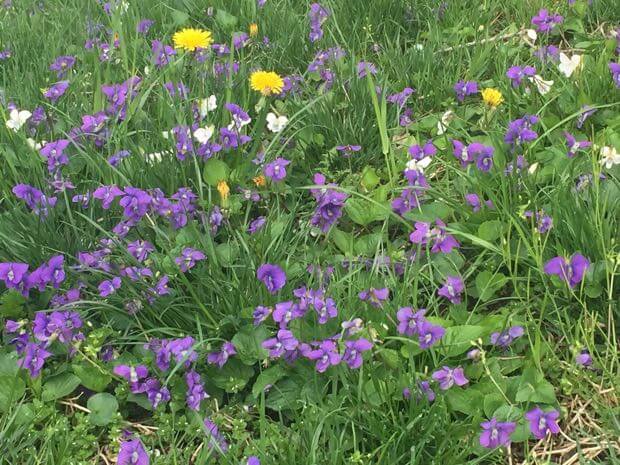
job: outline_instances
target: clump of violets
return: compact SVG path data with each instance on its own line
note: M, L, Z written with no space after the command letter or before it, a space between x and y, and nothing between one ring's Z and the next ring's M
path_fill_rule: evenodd
M338 191L334 189L338 185L331 183L326 185L326 177L319 173L316 173L313 179L315 184L323 187L316 189L311 189L311 193L317 202L316 210L311 219L311 224L319 228L325 233L335 224L342 215L342 211L348 196L346 193Z
M309 38L312 43L316 42L320 40L323 36L322 24L324 23L326 19L330 16L330 12L324 7L318 3L312 3L309 10L308 16L310 23L310 31Z
M286 283L286 275L283 269L277 265L266 263L257 268L257 277L265 286L271 294L276 294L279 290L283 288Z
M411 233L409 238L412 243L426 246L427 245L431 246L430 252L434 253L449 253L454 249L459 247L460 245L454 237L446 233L445 229L446 225L441 220L437 219L433 227L431 223L423 222L415 222L415 230Z
M573 288L582 281L590 264L590 260L578 253L573 255L570 259L560 256L555 257L548 261L544 266L544 272L548 275L555 275L568 284L572 288Z
M524 328L520 326L513 326L501 332L495 332L491 334L490 338L491 344L502 348L506 348L510 346L514 341L516 339L520 337L524 334Z
M538 32L544 33L548 33L552 31L555 27L563 22L564 18L559 14L555 13L551 13L546 9L540 9L536 15L532 17L531 22L536 28Z
M12 191L16 197L25 202L28 207L38 216L42 219L45 219L49 214L50 208L53 208L56 204L57 198L53 196L48 197L40 190L32 186L25 184L18 184L13 187Z
M532 128L532 126L538 123L539 119L536 115L526 115L511 122L510 122L504 139L506 143L510 145L513 150L525 143L530 142L536 139L538 135Z
M525 414L525 418L529 423L530 430L536 439L544 439L548 434L553 435L557 434L561 431L557 422L560 415L557 410L552 410L545 413L540 407L536 407Z
M513 422L499 422L496 418L492 418L489 420L481 423L482 431L479 438L480 445L486 448L493 449L502 446L508 446L511 442L510 435L516 430L516 424Z
M401 334L411 337L417 335L420 348L425 349L432 347L436 343L445 335L445 329L441 326L430 323L425 317L426 309L421 309L415 312L411 307L403 307L398 310L397 315L398 322L397 331Z
M461 295L464 289L464 284L462 278L458 276L447 276L444 284L438 291L438 295L444 297L454 304L458 304L461 303Z

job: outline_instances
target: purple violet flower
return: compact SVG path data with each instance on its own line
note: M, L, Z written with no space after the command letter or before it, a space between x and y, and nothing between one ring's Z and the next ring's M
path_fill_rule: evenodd
M330 366L334 366L339 364L341 360L341 357L338 351L338 348L334 341L328 339L321 342L318 349L311 350L305 355L308 359L316 361L316 371L323 374Z
M371 288L368 290L360 291L359 296L360 300L364 301L368 301L373 307L380 308L383 306L383 302L387 301L389 298L389 289L385 288L379 289Z
M475 81L467 81L459 80L454 86L454 90L456 94L457 99L460 103L464 101L465 97L477 94L478 92L478 83Z
M450 389L453 385L462 386L466 385L469 381L465 376L462 367L457 367L453 369L447 366L443 366L441 369L437 370L432 374L432 378L439 383L439 388L442 390L446 390Z
M224 343L219 351L208 354L207 359L208 363L216 365L221 368L225 365L230 356L237 354L236 349L233 343L228 341Z
M149 465L150 461L148 455L139 439L130 440L122 442L120 448L117 460L117 465Z
M544 266L544 272L548 275L555 275L566 282L572 289L583 280L586 272L590 265L590 261L582 255L577 253L575 254L569 259L559 256L555 257L547 262Z
M366 339L362 338L354 341L345 341L345 351L342 357L342 361L344 361L351 369L355 369L359 368L362 364L363 360L362 353L369 350L373 347L372 343Z
M447 276L445 284L438 290L438 295L447 298L451 303L456 304L461 304L461 295L464 289L464 284L462 279L458 276Z
M279 290L283 288L286 283L286 274L279 266L267 263L265 263L258 268L257 273L257 277L266 287L271 294L276 294Z
M516 424L513 422L498 422L495 417L493 419L481 423L482 431L479 438L480 445L486 448L493 449L499 446L507 446L511 443L510 436L516 429Z
M198 250L187 247L188 248L184 248L180 257L175 258L175 263L179 266L180 270L184 273L195 266L196 262L206 259L206 255L202 252Z
M98 286L99 294L102 297L107 297L115 293L121 286L121 277L115 277L111 280L105 280L101 282Z
M506 348L510 346L514 340L520 337L524 334L524 328L520 326L513 326L506 330L501 332L495 332L491 334L490 338L491 344L502 348Z
M550 14L547 9L540 9L538 13L531 19L531 23L535 26L538 32L545 33L551 32L555 27L563 22L563 17L558 14Z
M287 175L286 167L292 162L283 158L276 158L273 162L266 164L264 168L264 172L265 176L269 178L274 182L278 182L283 180Z
M548 434L553 435L560 433L560 428L557 422L560 415L559 411L553 410L545 412L538 407L536 407L529 411L524 415L526 420L529 422L530 430L536 439L544 439Z

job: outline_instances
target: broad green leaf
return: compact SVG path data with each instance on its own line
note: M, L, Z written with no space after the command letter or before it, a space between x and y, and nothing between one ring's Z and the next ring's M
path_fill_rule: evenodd
M352 221L360 225L365 226L375 221L382 221L386 219L390 212L386 207L364 199L354 198L347 200L345 210Z
M427 204L423 204L418 208L411 211L405 214L405 218L415 221L422 222L432 222L438 219L446 219L453 211L453 209L442 202L438 201L435 201Z
M296 383L293 379L287 378L273 386L269 389L266 401L266 406L271 409L278 411L289 409L294 409L301 404L301 394L302 386Z
M80 384L80 378L71 373L66 372L49 378L43 385L43 389L41 399L45 401L55 400L67 396L77 388Z
M496 220L491 220L483 223L479 226L478 231L478 236L482 239L491 242L496 240L501 237L503 225L500 221Z
M488 271L483 271L476 276L475 283L476 289L482 301L487 301L500 289L505 285L508 280L502 273L492 273Z
M16 375L19 370L17 363L19 357L16 352L8 352L10 353L0 354L0 376L8 376L12 377Z
M375 188L379 184L380 180L374 167L369 166L365 166L363 170L360 182L364 189L369 191Z
M278 381L286 376L286 370L280 365L275 365L262 371L258 376L252 388L252 393L257 399L263 391L265 391L268 386L272 386L278 382Z
M94 424L100 426L106 425L112 421L118 409L118 401L114 395L107 393L99 393L90 397L87 402L87 407L90 411L90 421Z
M270 334L268 329L263 326L246 325L232 338L232 342L235 346L239 357L246 364L251 365L268 357L268 351L261 346L262 342L269 338Z
M254 369L236 358L231 358L222 368L212 367L208 370L208 375L217 387L223 389L227 392L239 392L247 383L254 374Z
M222 161L217 159L211 158L205 164L203 170L203 177L206 183L213 187L217 186L220 181L227 181L230 170L227 164Z
M22 315L23 311L23 306L26 302L26 298L22 296L18 291L11 290L4 294L0 298L0 316L13 319L18 318Z
M215 19L218 24L224 29L233 30L236 26L238 21L237 17L222 9L218 8L216 12Z
M25 392L25 383L21 378L14 376L0 376L0 412L5 412L9 410L13 404L19 401Z
M334 243L343 254L350 256L353 252L353 234L342 231L336 228L332 228L328 236L333 240Z
M463 353L472 347L471 342L482 336L485 331L484 327L471 325L463 325L457 326L448 327L441 343L446 351L446 356L455 356Z
M91 390L97 392L103 391L109 384L112 380L111 376L92 365L83 363L85 364L73 364L73 373L79 378L82 385Z
M469 389L463 389L455 387L446 392L445 396L449 406L454 410L469 415L475 415L479 414L481 405L482 405L484 397L482 393Z

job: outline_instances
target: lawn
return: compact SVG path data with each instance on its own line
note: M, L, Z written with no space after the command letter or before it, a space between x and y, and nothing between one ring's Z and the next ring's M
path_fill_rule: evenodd
M322 0L317 3L289 0L2 0L0 10L0 465L305 465L620 464L620 339L620 9L616 0Z

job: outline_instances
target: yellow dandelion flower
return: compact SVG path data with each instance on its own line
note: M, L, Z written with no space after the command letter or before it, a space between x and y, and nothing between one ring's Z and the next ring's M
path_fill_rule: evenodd
M183 49L187 51L194 51L199 48L204 49L208 48L213 42L213 40L211 32L206 30L190 28L186 28L173 34L173 41L175 48Z
M230 193L230 189L226 181L222 180L220 181L219 181L217 185L217 189L222 199L222 201L226 201L228 198Z
M266 184L266 180L265 176L261 175L258 175L252 179L256 186L259 187L264 187Z
M491 107L496 107L503 103L504 99L501 92L497 89L493 88L486 88L482 90L481 94L484 102Z
M250 75L250 85L253 90L261 92L264 96L275 95L281 93L284 85L283 79L276 72L256 71Z
M252 37L256 37L258 34L259 29L257 24L255 23L251 23L249 26L249 35Z

